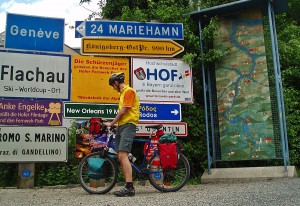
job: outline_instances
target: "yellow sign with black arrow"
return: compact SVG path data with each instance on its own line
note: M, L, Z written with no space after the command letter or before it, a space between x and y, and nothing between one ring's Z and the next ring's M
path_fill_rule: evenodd
M81 55L88 55L111 56L137 56L160 57L173 57L178 54L184 51L184 47L176 42L172 40L152 39L144 39L122 38L82 38Z

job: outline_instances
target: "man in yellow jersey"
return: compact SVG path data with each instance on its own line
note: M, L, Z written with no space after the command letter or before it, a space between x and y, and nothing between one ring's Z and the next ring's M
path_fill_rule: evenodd
M128 156L131 150L132 146L133 140L136 134L136 126L139 120L140 114L139 110L140 104L138 97L135 90L129 86L124 83L124 73L115 73L110 76L109 81L109 85L113 87L116 91L120 93L120 100L118 108L118 113L112 122L104 124L111 127L117 123L118 125L116 135L116 152L118 153L118 157L126 183L125 188L119 191L115 191L114 194L119 197L128 196L135 196L135 191L132 179L132 168Z

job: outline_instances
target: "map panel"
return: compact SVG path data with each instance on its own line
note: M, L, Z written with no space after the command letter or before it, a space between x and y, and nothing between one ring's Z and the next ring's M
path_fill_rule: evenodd
M225 51L226 48L230 48L228 55L221 61L216 64L216 84L218 108L219 126L221 150L221 154L222 160L240 160L269 159L275 157L275 151L273 127L267 65L261 12L257 10L249 12L244 12L236 15L218 19L218 27L214 36L214 49Z

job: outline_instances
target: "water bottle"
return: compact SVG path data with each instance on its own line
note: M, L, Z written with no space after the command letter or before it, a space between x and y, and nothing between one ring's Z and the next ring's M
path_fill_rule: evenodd
M136 159L130 152L128 155L128 157L129 161L133 163L137 160Z

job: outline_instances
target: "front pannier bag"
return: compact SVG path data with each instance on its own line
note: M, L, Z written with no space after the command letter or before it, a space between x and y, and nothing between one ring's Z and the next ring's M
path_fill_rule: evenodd
M98 180L104 177L104 165L105 159L98 157L100 158L96 158L97 157L93 158L89 158L88 161L89 168L88 177Z

